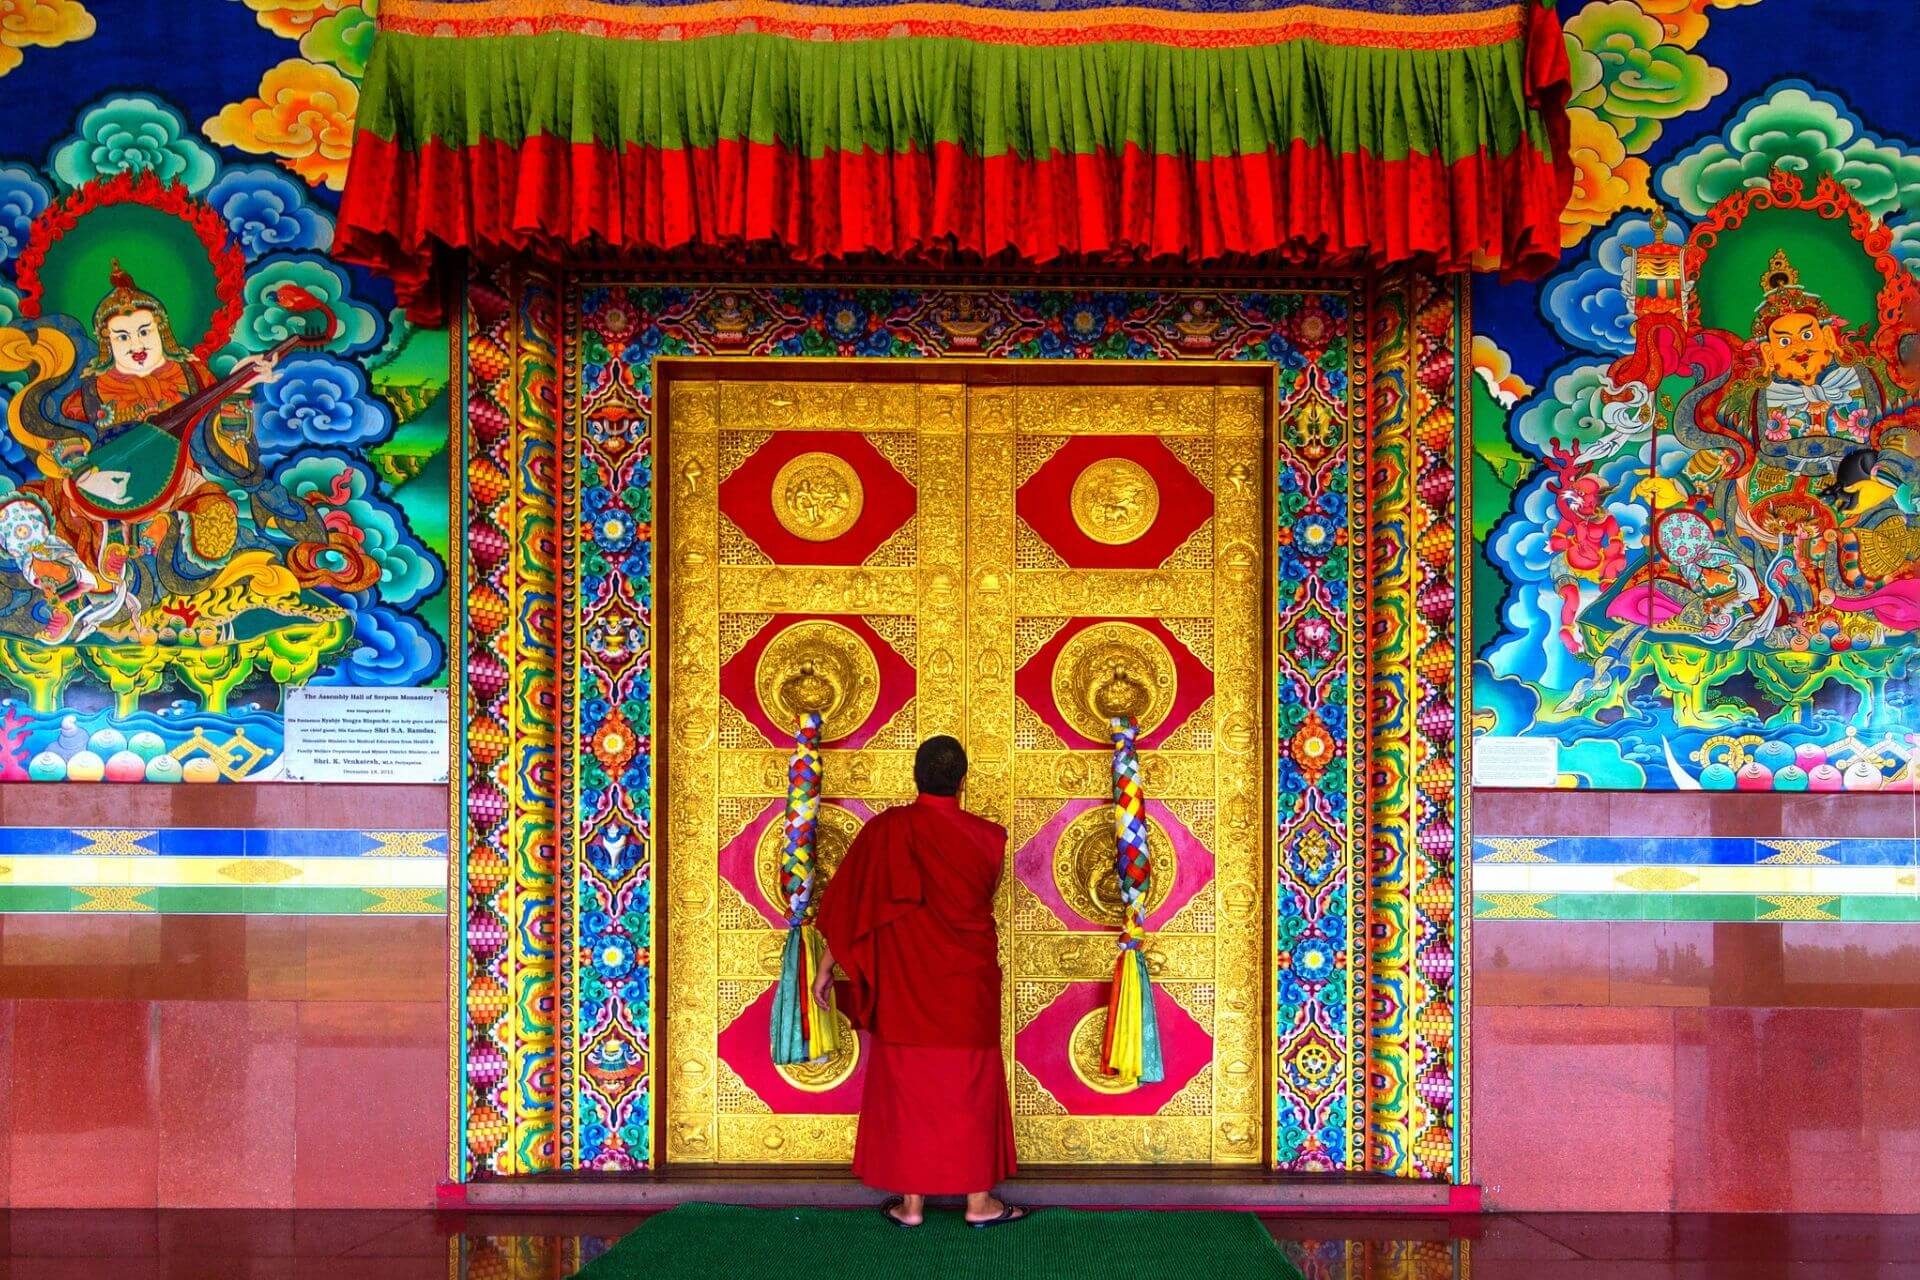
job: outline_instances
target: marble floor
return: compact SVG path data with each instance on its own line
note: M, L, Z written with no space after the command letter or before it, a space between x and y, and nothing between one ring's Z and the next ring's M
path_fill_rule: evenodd
M0 1275L10 1280L379 1280L561 1280L641 1220L638 1214L449 1215L422 1212L98 1211L0 1211ZM1310 1280L1822 1280L1920 1280L1920 1217L1523 1214L1452 1218L1271 1218L1263 1220Z

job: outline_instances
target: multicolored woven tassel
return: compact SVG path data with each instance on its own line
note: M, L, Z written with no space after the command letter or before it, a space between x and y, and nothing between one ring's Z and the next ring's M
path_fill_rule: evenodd
M814 914L815 848L821 779L821 714L809 712L800 716L790 768L781 850L781 892L788 905L788 930L771 1017L771 1050L773 1063L787 1065L821 1060L839 1049L838 1020L831 1006L823 1011L813 1002L811 991L823 950L822 941L811 922Z
M1152 880L1147 822L1136 745L1138 725L1130 716L1112 719L1114 805L1116 846L1115 867L1124 911L1103 1043L1103 1070L1131 1087L1164 1080L1164 1070L1154 1002L1144 948L1146 903Z

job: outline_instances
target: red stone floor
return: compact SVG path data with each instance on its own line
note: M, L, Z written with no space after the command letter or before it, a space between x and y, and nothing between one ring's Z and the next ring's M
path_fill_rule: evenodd
M443 1215L423 1212L187 1210L139 1211L31 1210L0 1214L0 1276L10 1280L323 1280L561 1280L640 1221L639 1214ZM1460 1218L1270 1218L1267 1224L1309 1280L1791 1280L1920 1280L1920 1217L1803 1215L1639 1215L1523 1214Z

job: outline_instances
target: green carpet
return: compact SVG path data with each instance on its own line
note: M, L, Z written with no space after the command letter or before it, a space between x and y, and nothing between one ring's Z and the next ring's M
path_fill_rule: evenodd
M906 1276L918 1280L1013 1280L1301 1280L1262 1224L1252 1214L1224 1212L1091 1212L1061 1209L1036 1210L1028 1221L985 1230L968 1228L956 1208L935 1208L922 1226L908 1230L889 1225L875 1210L755 1209L691 1203L652 1217L580 1273L578 1280L884 1280Z

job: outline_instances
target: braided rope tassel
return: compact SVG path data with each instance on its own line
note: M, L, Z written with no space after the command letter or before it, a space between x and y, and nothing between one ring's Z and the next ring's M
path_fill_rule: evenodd
M823 944L813 925L815 870L814 858L821 779L820 743L823 720L816 712L801 715L790 765L781 850L781 892L788 905L788 929L771 1016L771 1050L773 1063L785 1065L817 1061L839 1049L838 1021L831 1008L823 1012L812 1001L811 988L818 971Z
M1160 1040L1144 944L1147 936L1145 918L1151 871L1147 821L1136 746L1138 726L1130 716L1112 719L1114 809L1116 845L1115 868L1124 909L1103 1045L1102 1069L1130 1086L1162 1082L1164 1074Z

